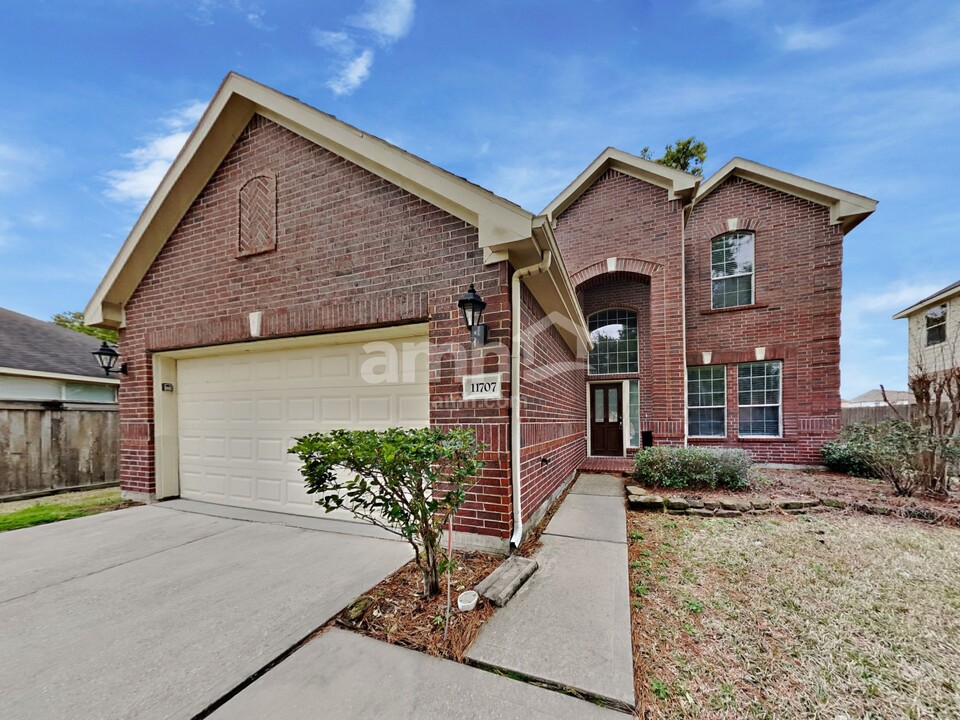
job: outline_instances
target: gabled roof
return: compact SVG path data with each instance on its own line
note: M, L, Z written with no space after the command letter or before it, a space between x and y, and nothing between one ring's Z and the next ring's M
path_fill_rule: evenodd
M534 216L523 208L378 138L364 132L295 99L232 72L225 79L137 221L85 310L85 319L89 325L116 328L123 324L123 309L172 232L208 182L255 113L262 116L402 188L476 227L487 262L509 259L517 266L531 257L539 247L533 237ZM537 296L545 310L561 307L576 309L571 317L576 337L589 345L588 333L568 278L560 278L557 264L549 273L554 276L548 297ZM577 340L568 333L565 338L574 344Z
M108 379L91 353L99 348L101 343L99 339L0 307L0 375L9 370L20 371L11 374L50 376L75 376L79 378L94 378L98 381L109 384L117 384L117 379Z
M902 319L907 317L936 304L940 304L949 299L960 294L960 281L957 281L934 293L893 316L893 319Z
M841 224L844 234L848 232L870 215L876 209L877 201L870 198L792 174L743 158L735 157L703 183L698 189L694 202L700 202L731 176L736 176L779 191L802 198L829 208L832 224Z
M663 188L668 191L668 197L672 200L690 200L700 183L698 177L622 151L608 146L570 185L569 185L541 212L553 221L570 206L608 170L612 169Z

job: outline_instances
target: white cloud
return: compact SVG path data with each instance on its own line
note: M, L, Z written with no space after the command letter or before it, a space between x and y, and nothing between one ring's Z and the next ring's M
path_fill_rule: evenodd
M841 34L837 28L825 28L813 29L796 26L789 28L777 28L777 32L780 37L782 48L787 51L823 50L838 44L842 38Z
M368 0L362 13L346 21L352 26L369 31L375 34L379 42L384 45L392 44L406 35L412 27L415 11L415 0Z
M167 170L183 146L189 136L193 126L202 114L206 106L200 102L193 102L163 118L161 123L171 131L151 138L145 144L124 155L133 162L130 168L109 171L105 176L108 187L105 193L110 199L121 202L144 202L152 196Z
M868 313L886 313L893 314L910 306L949 284L949 280L938 282L924 281L896 281L888 289L874 293L863 293L854 296L844 302L844 310L858 317Z
M357 88L369 77L371 68L374 58L373 50L367 49L344 65L339 73L327 82L327 86L338 96L350 94Z
M368 79L375 57L374 51L368 47L371 34L373 40L382 47L389 47L407 34L412 26L415 10L415 0L367 0L361 13L347 19L346 23L352 30L331 31L314 28L311 32L312 42L317 46L339 57L333 76L327 81L326 86L338 96L351 94ZM358 31L367 31L358 35L366 36L366 43L357 38Z
M354 53L356 44L352 38L345 32L341 31L337 32L314 29L311 34L313 43L321 48L335 53L341 55L349 55Z
M245 2L244 0L199 0L188 14L190 18L200 25L212 25L215 21L215 14L220 7L225 7L243 16L245 21L253 27L260 30L273 30L274 28L265 24L263 20L266 11L257 4Z

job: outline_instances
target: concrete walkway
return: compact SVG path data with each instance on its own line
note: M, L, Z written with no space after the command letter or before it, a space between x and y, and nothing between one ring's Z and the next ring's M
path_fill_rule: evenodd
M622 480L610 475L581 475L541 537L542 545L535 556L540 568L504 609L500 609L480 634L467 656L470 660L537 678L633 706L634 694L625 513Z
M525 720L531 718L566 720L617 720L625 717L621 713L595 706L585 701L504 677L334 628L304 646L227 702L210 716L211 720L248 720L253 717L274 720L303 720L307 718L328 718L340 720L366 720L370 718L433 720Z

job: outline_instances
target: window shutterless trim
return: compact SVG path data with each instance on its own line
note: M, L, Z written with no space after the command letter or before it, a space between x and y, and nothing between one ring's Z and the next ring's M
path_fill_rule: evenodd
M724 439L728 436L727 425L728 418L727 405L727 365L700 365L687 367L687 385L685 389L687 404L685 423L686 436L691 439ZM723 381L723 405L692 405L689 385L691 372L697 373L708 368L720 368ZM722 407L723 413L723 419L722 423L723 433L714 435L695 435L690 433L690 410L715 410ZM699 378L695 382L703 382ZM710 378L711 383L716 378Z
M741 230L720 234L710 239L710 280L711 310L724 310L751 306L756 304L756 289L755 285L756 265L756 237L754 232ZM753 252L753 269L748 273L736 273L719 277L713 277L714 266L713 257L714 242L731 236L738 236L749 237ZM732 279L749 275L751 279L750 288L750 299L747 303L717 307L713 286L713 281Z
M738 404L737 439L783 439L783 360L771 360L769 361L757 361L737 364L737 400ZM775 364L779 366L780 370L778 377L778 401L776 405L767 403L761 404L740 404L739 394L740 390L740 371L742 367L760 365L770 365ZM777 418L778 430L776 435L764 434L742 434L740 430L741 416L740 409L758 407L774 407L778 408Z

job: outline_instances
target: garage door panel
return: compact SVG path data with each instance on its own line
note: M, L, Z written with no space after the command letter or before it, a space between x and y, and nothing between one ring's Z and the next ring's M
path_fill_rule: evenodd
M298 459L287 452L299 435L338 429L384 429L391 426L422 427L429 424L428 375L426 353L409 353L409 348L427 347L422 336L369 345L349 344L193 358L179 361L177 383L180 432L180 476L182 497L253 508L312 515L325 515L314 497L306 493ZM404 357L399 371L384 374L381 367L371 383L363 368L369 368L377 353ZM352 518L347 511L336 511L332 517Z

